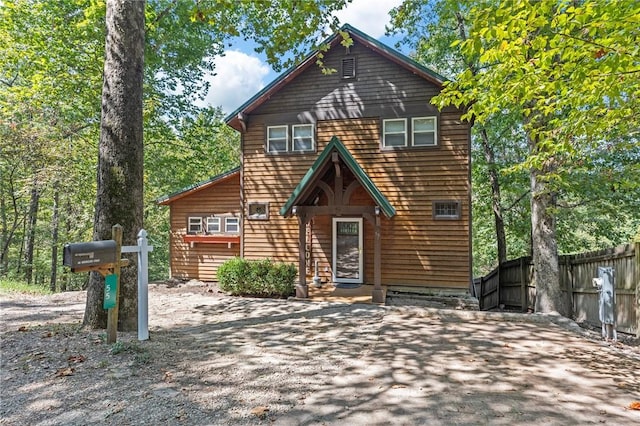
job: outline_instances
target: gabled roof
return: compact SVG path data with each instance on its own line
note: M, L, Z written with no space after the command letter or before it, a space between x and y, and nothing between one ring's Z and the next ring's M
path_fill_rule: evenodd
M241 131L243 118L261 105L278 91L310 66L316 66L317 57L320 52L316 50L308 56L299 64L291 68L285 72L225 118L225 122L236 130ZM348 33L353 40L365 46L384 57L441 88L447 79L439 74L408 57L349 25L345 24L340 30ZM339 31L320 44L329 45L331 49L342 40Z
M290 197L280 211L281 216L290 216L292 207L303 201L301 198L306 191L307 187L321 177L319 175L324 169L327 162L331 161L331 156L332 152L336 151L345 164L379 207L386 217L390 218L396 214L395 208L389 202L361 167L348 150L336 136L333 136L331 140L301 180L294 190Z
M156 200L156 203L162 205L168 205L177 200L215 185L239 175L240 173L240 166L233 169L213 177L209 179L189 186L171 194L161 197Z

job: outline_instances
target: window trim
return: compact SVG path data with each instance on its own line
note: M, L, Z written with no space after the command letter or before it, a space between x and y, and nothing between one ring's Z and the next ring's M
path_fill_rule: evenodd
M202 217L200 216L188 216L187 225L187 234L195 234L202 233L203 229L202 224ZM196 226L199 228L196 230L192 230L192 226Z
M253 201L247 203L247 219L250 220L269 220L269 202ZM265 213L263 214L251 214L251 207L258 205L264 205L265 209Z
M423 116L421 117L411 117L411 146L416 147L432 147L438 145L438 116ZM433 125L434 129L430 131L422 131L416 132L415 127L415 120L424 120L429 119L433 120ZM434 138L432 139L434 140L433 144L415 144L415 137L416 133L425 133L423 134L433 133Z
M402 150L407 149L431 149L438 148L440 144L439 139L439 114L430 114L432 115L427 115L403 117L395 117L381 118L380 131L380 150L383 151ZM385 132L386 123L403 120L405 121L405 144L395 146L391 145L387 145L387 132ZM429 131L415 131L415 124L417 120L425 120L427 119L433 120L434 129ZM433 144L415 144L416 134L423 134L430 133L432 132L434 136L434 140ZM399 132L388 133L394 135L401 134Z
M462 204L461 201L449 199L450 200L434 200L432 203L432 216L434 220L460 220L462 217L461 212L461 208ZM438 204L448 204L455 205L455 209L456 211L455 215L441 215L437 214L437 210Z
M225 218L225 233L231 233L235 234L240 232L240 221L238 217L232 216L228 216L226 217ZM235 220L235 225L237 229L234 231L229 231L229 221L231 220Z
M294 153L315 152L315 125L312 123L305 123L303 124L295 124L291 125L291 148L290 152ZM300 128L302 127L311 127L311 148L302 150L295 149L295 132L296 128Z
M221 221L219 216L209 216L207 217L206 218L206 230L207 234L221 233ZM210 221L214 223L218 222L217 223L217 231L211 231L209 228Z
M408 142L408 133L407 118L392 118L388 119L382 119L382 147L386 149L391 149L404 148L409 146ZM389 122L394 122L392 121L399 122L403 122L404 126L404 131L401 133L404 134L404 145L387 145L386 139L388 132L386 130L386 123ZM400 134L398 131L393 133L388 133L395 135Z
M267 126L266 135L266 143L267 153L272 154L279 154L283 153L290 152L289 147L290 143L289 138L289 125L275 125L273 126ZM271 146L270 129L276 129L279 128L285 128L285 150L283 151L276 150L272 151Z

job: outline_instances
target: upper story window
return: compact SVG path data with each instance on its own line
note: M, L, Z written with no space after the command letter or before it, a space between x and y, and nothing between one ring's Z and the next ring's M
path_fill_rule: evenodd
M407 119L389 119L383 121L383 147L402 147L407 146Z
M436 117L422 117L420 118L412 118L413 144L415 146L436 146L437 122Z
M315 130L313 124L298 124L289 126L287 125L267 126L266 143L266 152L271 153L302 152L315 151Z
M269 126L267 129L267 152L273 153L286 152L288 147L288 126Z
M433 146L437 146L437 116L429 117L414 117L408 122L406 118L394 119L387 119L383 120L382 143L382 148L414 147Z
M293 151L312 151L314 148L314 129L312 124L306 124L302 125L292 125L293 139Z

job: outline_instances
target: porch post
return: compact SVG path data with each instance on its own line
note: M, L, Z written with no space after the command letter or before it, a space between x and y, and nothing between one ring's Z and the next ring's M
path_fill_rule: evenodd
M379 214L376 214L375 219L374 246L374 288L372 292L372 303L384 303L384 296L381 284L381 223Z
M305 256L306 236L306 229L307 215L303 213L298 214L299 230L299 263L298 268L299 278L299 282L296 286L296 298L308 298L308 288L306 280L306 260Z

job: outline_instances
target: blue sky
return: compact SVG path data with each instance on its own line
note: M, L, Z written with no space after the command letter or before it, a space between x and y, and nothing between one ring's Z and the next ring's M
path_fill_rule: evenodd
M226 51L226 55L215 59L215 69L216 75L208 78L211 85L209 92L202 104L222 107L225 114L233 111L278 76L266 62L265 57L258 54L248 45L239 44ZM336 14L342 24L347 23L386 44L392 47L397 40L384 36L385 30L385 25L389 23L389 10L401 4L403 0L354 0L345 9Z

